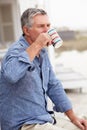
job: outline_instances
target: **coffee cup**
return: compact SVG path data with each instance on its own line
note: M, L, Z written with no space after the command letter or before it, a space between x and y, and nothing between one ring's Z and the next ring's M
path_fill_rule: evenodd
M58 48L62 45L63 41L57 32L55 28L50 28L47 32L51 38L52 40L52 45L56 48Z

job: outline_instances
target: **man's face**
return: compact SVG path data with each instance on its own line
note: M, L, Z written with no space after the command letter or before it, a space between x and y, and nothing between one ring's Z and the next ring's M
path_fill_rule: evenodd
M28 39L31 44L33 43L31 42L34 42L39 35L39 34L45 32L43 33L47 32L50 27L49 17L47 15L43 15L39 14L35 16L34 15L33 21L34 21L32 26L33 27L29 28L29 35Z

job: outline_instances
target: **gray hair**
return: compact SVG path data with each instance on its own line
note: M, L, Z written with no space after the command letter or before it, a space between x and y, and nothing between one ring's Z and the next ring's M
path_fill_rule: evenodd
M22 29L24 25L25 26L32 27L33 21L33 17L37 15L37 14L46 15L47 15L47 11L46 13L43 9L32 8L28 8L30 9L25 10L21 17L21 25Z

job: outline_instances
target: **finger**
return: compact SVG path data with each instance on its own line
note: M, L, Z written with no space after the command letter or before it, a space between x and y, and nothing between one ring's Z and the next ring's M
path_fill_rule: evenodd
M85 130L87 130L87 121L85 119L84 121L83 119L82 124L85 128Z
M85 130L85 126L83 124L79 123L78 126L81 130Z
M74 124L82 130L85 130L85 127L82 123L82 121L77 121L72 123L74 123Z

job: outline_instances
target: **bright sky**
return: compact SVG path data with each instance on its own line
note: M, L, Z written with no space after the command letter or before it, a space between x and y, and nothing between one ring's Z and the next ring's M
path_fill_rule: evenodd
M87 0L49 0L50 14L52 23L56 25L57 26L67 26L73 29L86 29L87 31Z
M68 27L71 29L83 29L87 30L87 0L35 0L40 2L43 1L47 3L45 3L47 11L50 17L52 25L58 27L63 27L61 26ZM28 5L27 0L24 1L24 0L23 1L23 5L21 2L22 8L28 7ZM22 3L22 0L21 1ZM23 7L24 6L26 7Z

